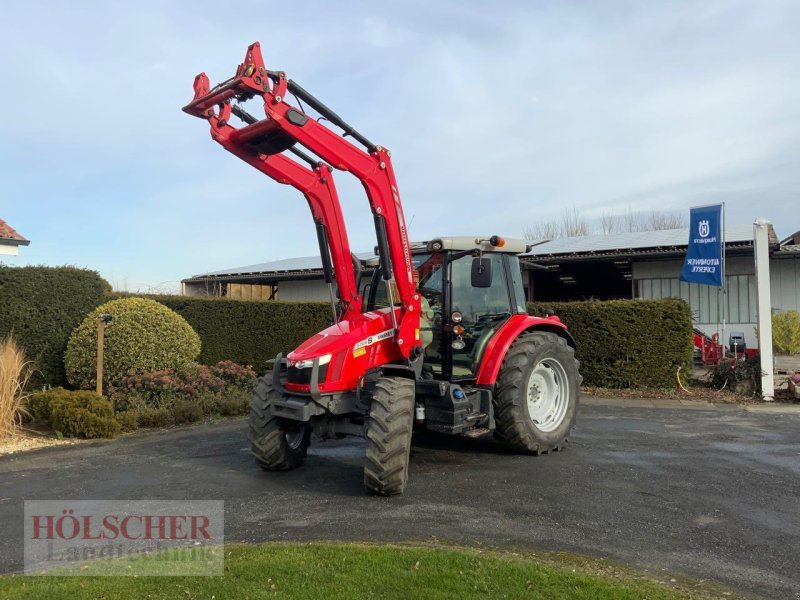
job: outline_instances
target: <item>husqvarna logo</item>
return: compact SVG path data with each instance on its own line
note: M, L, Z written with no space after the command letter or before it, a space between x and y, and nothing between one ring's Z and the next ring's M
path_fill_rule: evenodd
M710 232L710 226L708 220L701 220L698 225L698 232L699 236L704 238L708 236Z

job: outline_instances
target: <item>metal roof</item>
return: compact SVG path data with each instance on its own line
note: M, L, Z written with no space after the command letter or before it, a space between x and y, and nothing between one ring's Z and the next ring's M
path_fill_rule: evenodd
M532 242L535 246L529 252L519 255L524 259L537 261L551 259L579 258L657 254L662 255L683 252L688 243L689 228L667 230L572 237ZM286 279L314 277L321 274L322 268L320 256L312 256L289 258L195 275L183 281L206 281L210 279L252 279L262 276L284 275ZM753 241L753 225L726 225L726 247L751 248ZM355 254L362 261L373 260L377 258L374 252ZM774 230L770 224L769 236L771 244L777 246L779 242ZM780 251L794 252L794 247L783 246ZM412 243L413 249L420 249L424 244Z
M313 271L321 271L322 267L321 259L319 255L312 256L289 258L280 260L233 268L223 270L194 275L190 279L204 278L227 277L242 275L273 274L274 273ZM374 257L374 253L355 253L360 260L367 260Z
M529 252L520 256L539 259L544 257L590 255L642 253L648 249L669 251L682 249L688 245L689 228L639 232L630 232L602 235L594 235L554 239L536 246ZM753 225L728 225L725 229L726 246L733 245L752 245L753 235ZM770 238L777 242L774 231L770 231Z

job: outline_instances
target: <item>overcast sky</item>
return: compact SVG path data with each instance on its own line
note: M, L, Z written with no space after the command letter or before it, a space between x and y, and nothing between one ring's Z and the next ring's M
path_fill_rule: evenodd
M725 201L729 223L751 223L757 215L772 219L781 237L800 229L800 3L795 1L586 2L256 2L23 2L3 0L0 35L0 85L3 91L0 124L0 216L32 241L10 264L73 264L99 270L116 288L177 290L179 280L193 274L317 252L314 231L305 202L298 193L257 173L210 140L206 124L179 111L192 95L192 78L203 69L215 83L232 75L248 44L259 39L268 68L284 70L374 141L391 149L412 238L471 233L521 236L525 226L557 217L563 207L578 206L590 220L608 211L665 209L687 211L689 206ZM374 246L371 216L361 186L345 172L336 174L354 250Z

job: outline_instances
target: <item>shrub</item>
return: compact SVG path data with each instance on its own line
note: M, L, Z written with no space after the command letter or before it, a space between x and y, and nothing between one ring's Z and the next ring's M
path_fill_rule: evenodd
M147 296L171 308L185 318L202 339L202 350L198 360L204 364L211 365L225 360L253 366L258 373L266 372L266 361L274 359L279 352L287 353L314 334L330 325L330 305L317 302L285 302L237 300L222 298L174 296Z
M248 414L252 393L242 390L231 390L231 392L218 399L213 408L213 412L225 416L231 416Z
M229 360L225 360L213 365L210 370L217 377L230 384L237 385L249 385L257 376L256 372L248 365L241 365Z
M791 355L800 354L800 312L791 310L772 315L773 341L773 347L777 353Z
M28 358L35 362L36 368L29 382L29 388L38 388L45 384L56 386L66 383L63 359L70 334L86 315L105 300L111 289L110 285L95 272L71 267L46 267L42 266L14 267L0 265L0 337L14 334Z
M204 412L200 404L190 399L181 399L175 401L172 406L172 415L175 423L177 424L197 422L204 416Z
M144 407L138 411L137 415L139 427L164 427L174 424L174 419L171 410L166 407L158 408Z
M113 437L118 434L121 429L119 421L115 418L111 402L106 398L87 391L67 391L62 388L58 388L41 394L48 396L47 400L49 404L51 426L57 431L67 436L92 438Z
M114 408L119 414L135 414L140 426L147 427L196 422L207 415L218 414L224 416L246 414L257 379L253 369L226 360L213 366L195 365L186 368L133 375L125 378L116 386L111 389Z
M120 424L122 431L128 432L137 430L139 426L137 413L133 411L125 411L121 412L115 413L115 418Z
M719 362L710 373L710 383L718 390L726 388L736 393L748 396L756 395L761 393L761 377L762 373L759 356L742 359L725 357Z
M125 410L131 398L135 398L147 406L155 408L163 406L168 406L177 400L186 398L195 399L200 393L220 393L226 388L226 381L214 374L215 367L210 367L203 365L193 365L183 369L177 370L169 369L161 371L132 375L122 379L119 384L113 387L111 395L117 410Z
M18 429L25 411L25 403L27 395L24 390L31 375L32 370L30 362L26 360L24 352L10 335L4 339L0 340L0 439L13 435Z
M528 312L542 316L545 309L552 308L566 325L576 341L576 357L580 362L585 385L614 388L645 387L674 387L677 368L690 364L693 344L692 337L693 329L689 307L682 299L665 299L661 300L629 300L545 303L531 303Z
M29 395L25 402L25 409L29 418L33 421L45 423L49 423L50 419L50 402L52 398L51 394L52 390L45 392L36 392ZM62 388L52 388L55 389L64 389Z
M86 389L94 386L96 375L97 323L100 314L107 313L113 317L113 321L106 329L103 386L117 383L129 374L183 367L193 362L200 352L200 339L188 323L181 317L163 305L151 300L139 298L125 298L110 301L96 308L84 319L69 339L65 360L68 380L74 386Z

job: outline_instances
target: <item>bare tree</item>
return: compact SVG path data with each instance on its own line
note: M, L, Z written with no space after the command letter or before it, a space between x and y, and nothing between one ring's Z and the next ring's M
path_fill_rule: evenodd
M561 236L558 222L554 221L542 221L532 225L526 226L523 235L526 240L531 241L551 240Z
M593 227L590 227L585 217L576 205L570 208L563 208L559 219L539 222L533 225L526 226L523 234L526 240L533 241L547 240L564 237L584 236L595 233L607 235L620 232L640 232L683 228L687 227L685 216L681 213L651 209L649 213L641 211L635 211L630 207L620 215L608 212L603 213Z
M568 237L585 236L589 234L589 229L585 217L575 205L574 207L562 209L561 216L561 221L562 233L564 237Z
M626 232L633 232L642 231L644 227L643 217L642 213L634 211L629 207L620 217L622 224L622 230Z
M619 218L612 213L604 212L600 218L600 229L602 233L607 235L614 233L618 230L619 226Z
M684 214L673 212L658 211L652 208L645 224L646 231L650 231L685 228L687 225Z

